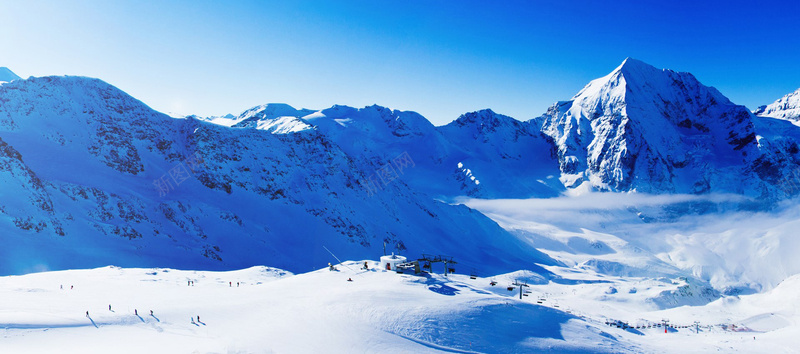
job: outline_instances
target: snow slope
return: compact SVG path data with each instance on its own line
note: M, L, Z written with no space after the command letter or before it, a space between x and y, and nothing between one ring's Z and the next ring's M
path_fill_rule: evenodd
M529 196L544 197L554 197L564 191L564 187L558 180L559 173L556 162L556 153L552 139L534 129L530 125L487 109L482 111L467 113L449 124L436 128L459 150L446 159L451 166L457 160L456 167L458 175L463 178L465 186L461 195L485 198L496 198Z
M5 301L0 306L0 326L4 328L0 348L1 352L38 352L79 351L84 353L125 352L187 353L196 352L315 352L340 353L365 352L520 352L551 350L562 352L612 352L629 351L617 345L630 341L608 333L601 327L559 310L516 299L512 294L498 294L482 289L486 280L472 280L465 276L445 277L438 275L414 276L372 269L368 271L357 270L363 262L349 262L338 265L338 271L322 270L296 275L273 268L259 267L229 272L182 271L167 269L123 269L112 267L88 270L51 272L0 278L0 291Z
M94 267L113 263L125 266L168 266L201 269L232 269L267 263L297 272L327 263L324 245L341 257L356 258L386 250L453 254L465 265L485 263L496 270L511 270L519 264L554 264L549 258L513 237L488 218L463 206L448 205L410 187L405 179L423 169L408 168L403 175L377 176L379 169L396 162L351 154L314 128L287 115L297 111L285 105L269 105L245 112L230 128L192 118L174 119L153 110L114 87L99 80L77 77L47 77L13 81L0 87L0 180L0 223L6 241L14 246L1 250L0 273L16 274L39 270ZM365 183L380 177L384 182L379 189Z
M349 155L360 157L381 165L400 156L408 156L414 172L403 176L403 180L416 190L444 199L460 195L487 197L505 197L520 196L554 197L564 188L553 175L558 172L553 149L548 137L531 130L529 125L488 110L466 114L447 126L435 127L425 118L414 112L394 110L376 105L360 108L338 105L311 113L307 110L297 110L285 105L268 104L247 110L239 116L244 123L216 118L205 119L216 124L264 129L276 133L309 129L315 129ZM484 177L482 186L467 175L466 169ZM266 109L279 110L284 113L252 115Z
M799 322L797 303L800 278L791 277L771 291L762 294L726 297L704 306L680 307L664 310L653 309L646 299L660 292L682 288L682 279L648 279L568 272L557 267L552 269L564 278L559 282L546 282L537 273L517 272L490 277L426 274L419 276L376 270L377 262L367 261L371 270L359 270L364 261L338 263L336 271L320 270L294 275L276 268L260 267L224 272L106 267L97 269L50 272L0 278L0 325L4 336L0 342L1 352L164 353L226 352L324 352L328 353L373 352L470 353L571 352L657 353L794 351ZM507 288L514 281L527 282L526 296L519 298L519 287ZM670 329L661 328L662 320L668 320Z

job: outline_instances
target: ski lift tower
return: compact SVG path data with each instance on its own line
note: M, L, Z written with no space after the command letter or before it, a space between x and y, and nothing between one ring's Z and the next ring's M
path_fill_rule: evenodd
M440 255L433 255L423 254L422 257L417 261L425 262L425 265L429 265L433 263L438 263L440 262L444 264L444 274L446 277L448 273L454 273L455 270L452 266L453 265L458 263L452 257ZM430 267L430 271L432 272L432 267ZM451 266L447 265L450 264Z
M527 291L528 290L524 289L530 286L525 282L520 282L519 280L515 280L515 282L511 285L518 286L520 290L519 294L520 300L522 299L523 295L528 296L524 293L527 293Z

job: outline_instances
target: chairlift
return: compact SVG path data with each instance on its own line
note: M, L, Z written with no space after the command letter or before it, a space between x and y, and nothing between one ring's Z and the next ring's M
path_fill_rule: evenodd
M513 286L508 286L507 289L508 291L512 291L516 288Z
M455 268L451 268L453 267L449 268L448 269L449 273L453 274L454 272L455 274Z
M431 268L431 263L429 262L427 262L423 264L422 268L425 269L430 270Z
M494 280L491 280L490 283L491 286L494 286L498 283Z

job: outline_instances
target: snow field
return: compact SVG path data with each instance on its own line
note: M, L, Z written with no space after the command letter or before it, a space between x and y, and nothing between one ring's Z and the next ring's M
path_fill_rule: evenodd
M320 270L295 276L272 268L259 267L229 272L182 271L165 269L125 269L110 267L88 270L73 270L4 277L0 281L0 292L5 300L0 307L0 326L3 330L0 352L79 352L83 353L122 352L266 352L297 353L320 352L524 352L538 349L557 348L562 351L613 350L614 336L604 336L599 328L558 310L520 301L509 295L485 290L478 284L488 279L472 280L463 275L447 277L435 274L424 276L402 275L377 269L359 270L362 261L337 265L338 271ZM191 323L190 318L199 316L202 322ZM186 285L189 280L195 280L195 286ZM369 262L374 269L378 262ZM91 320L84 315L88 309Z

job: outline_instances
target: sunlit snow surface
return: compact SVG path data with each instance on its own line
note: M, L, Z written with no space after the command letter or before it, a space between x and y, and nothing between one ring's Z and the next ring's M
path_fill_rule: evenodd
M754 113L762 117L770 117L784 119L791 121L795 124L798 124L798 120L800 120L800 89L795 91L782 97L771 104L759 107Z
M379 263L369 261L370 270L359 269L364 261L336 264L337 271L325 269L296 275L273 268L259 267L227 272L185 271L166 269L125 269L113 267L40 273L0 278L0 326L2 333L0 352L153 353L249 353L254 352L307 353L400 352L678 352L792 350L797 331L799 277L791 277L768 293L725 298L702 307L682 307L663 311L651 309L646 299L655 292L677 286L680 280L657 280L631 277L625 278L555 269L564 278L548 283L535 273L525 271L473 279L463 274L425 274L418 276L375 269ZM662 328L623 329L606 325L609 320L626 322L633 327L651 325L665 319L680 327L665 334ZM514 281L529 283L529 294L520 301ZM699 334L689 327L695 320L701 323ZM737 324L738 330L724 329L718 324ZM610 295L609 287L619 290Z
M473 280L463 275L436 275L414 276L374 269L379 263L370 261L370 271L358 269L364 262L349 262L337 266L337 272L324 269L295 276L273 268L256 267L239 271L223 272L182 271L166 269L123 269L115 267L42 273L0 278L0 327L4 336L0 341L0 352L159 353L220 352L342 353L365 352L525 352L549 349L564 351L619 351L618 342L632 344L622 333L610 334L600 325L556 309L518 300L501 285L493 287L483 278Z

